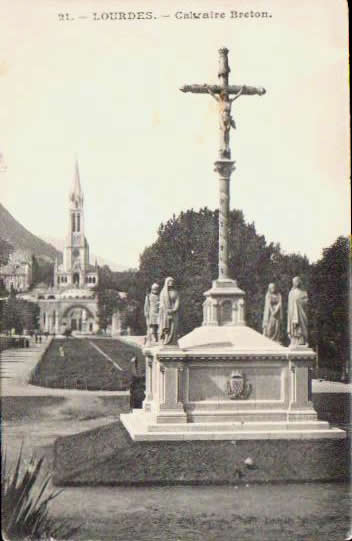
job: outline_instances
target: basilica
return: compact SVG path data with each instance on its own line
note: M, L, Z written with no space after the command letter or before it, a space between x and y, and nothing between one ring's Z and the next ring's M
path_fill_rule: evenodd
M69 195L68 214L68 228L63 256L63 264L56 260L54 268L53 286L49 287L44 284L40 284L31 291L30 295L31 299L40 305L40 328L42 332L61 334L68 330L89 334L97 332L98 328L97 316L98 308L96 289L99 279L97 261L94 266L90 264L89 247L85 234L84 211L84 198L81 186L79 168L76 161L72 188Z

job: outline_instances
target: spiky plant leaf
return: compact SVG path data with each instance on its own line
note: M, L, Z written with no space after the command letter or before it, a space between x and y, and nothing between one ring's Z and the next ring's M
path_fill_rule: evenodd
M63 490L48 492L52 475L43 473L43 458L37 459L33 455L27 464L23 465L23 445L22 445L13 471L7 467L6 452L2 456L1 472L2 476L1 492L2 496L2 531L5 539L26 541L48 541L70 539L78 532L80 526L73 526L68 520L60 520L50 517L48 510L49 503L60 494Z

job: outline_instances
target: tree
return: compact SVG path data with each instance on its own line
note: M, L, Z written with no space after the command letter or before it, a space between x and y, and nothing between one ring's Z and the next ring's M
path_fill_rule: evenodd
M100 288L98 291L98 317L99 329L106 330L111 323L113 313L117 310L123 312L125 308L125 301L120 296L118 291L113 289L104 288Z
M320 363L340 372L344 370L344 364L348 362L349 356L349 303L350 255L350 247L348 238L340 236L331 246L323 250L323 256L317 263L312 266L311 279L312 321L312 329L315 342L318 346Z
M178 217L174 216L165 224L161 224L156 242L145 249L140 259L137 299L141 306L146 292L154 281L162 285L166 276L173 276L181 292L181 334L189 332L195 327L200 325L202 320L202 306L204 299L203 293L211 287L211 281L217 277L218 267L218 212L204 208L197 212L192 209L182 213ZM254 224L247 224L240 210L231 210L229 220L229 276L237 279L239 286L246 292L247 324L262 332L262 318L265 295L268 283L275 281L286 299L294 275L300 274L307 288L309 284L309 262L307 258L298 254L284 255L278 244L267 244L265 237L257 234Z
M5 240L0 237L0 268L8 263L10 254L14 251L14 247L9 243ZM0 276L0 298L8 295L8 293L3 280Z
M158 233L158 239L154 244L145 249L140 259L139 278L140 287L138 300L140 305L143 305L145 295L153 282L158 282L161 286L167 276L173 276L178 286L182 291L181 315L180 320L182 334L201 324L203 292L210 287L211 279L215 279L216 245L216 218L213 212L205 208L196 213L193 209L182 213L178 217L174 216L165 224L161 224Z
M43 282L49 286L53 285L54 266L53 262L47 260L47 258L40 257L36 256L38 257L33 257L33 286Z
M1 330L10 330L15 329L17 334L21 334L25 330L30 331L36 329L39 315L39 306L35 303L21 299L16 298L15 294L11 294L5 302L3 300L2 306L0 326Z
M142 288L139 283L139 274L137 270L133 269L121 272L114 272L106 265L99 269L99 281L96 289L98 296L98 315L100 328L105 330L111 322L112 315L118 308L124 319L124 324L132 329L134 333L139 334L143 333L143 319L141 306L138 300L141 296L138 293ZM121 294L127 295L124 298Z
M14 247L8 242L0 237L0 266L5 265L8 263L10 254L14 251Z

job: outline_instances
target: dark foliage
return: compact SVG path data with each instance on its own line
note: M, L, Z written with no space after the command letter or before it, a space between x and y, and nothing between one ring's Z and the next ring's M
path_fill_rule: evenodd
M324 249L323 256L316 264L312 265L311 280L312 328L312 339L319 349L319 357L322 363L340 371L344 369L344 364L347 364L349 357L349 304L350 256L350 246L348 238L340 236L329 248Z
M53 286L54 264L46 259L48 258L39 257L33 257L33 287L40 283L44 283L49 286Z
M38 327L39 307L36 303L16 298L15 294L10 294L7 300L2 302L2 309L0 315L0 328L2 331L15 329L17 334L21 334L24 330L31 331Z
M138 284L135 278L138 276L137 271L133 270L122 272L112 272L109 267L106 265L99 269L99 282L96 289L98 296L98 312L99 328L105 330L111 324L112 316L116 310L120 310L121 317L123 318L123 326L132 328L134 334L139 334L141 330L139 310L138 302L136 301L138 288ZM126 293L128 297L122 298L120 292Z
M8 264L9 256L14 250L14 247L8 242L2 238L0 236L0 266Z
M186 333L201 324L202 314L203 293L211 287L211 281L217 277L218 239L218 212L204 208L198 212L190 210L172 218L167 223L160 226L157 241L143 252L140 259L137 299L141 307L145 293L154 281L162 285L167 276L174 276L182 296L181 334ZM307 258L297 254L285 255L281 252L279 245L267 244L264 236L257 234L254 224L246 224L242 211L232 210L230 214L229 227L229 262L230 276L237 279L239 287L246 291L247 320L248 324L261 332L263 306L267 285L272 281L276 281L285 299L290 289L293 276L300 274L307 288L309 286L310 266Z
M52 539L69 540L78 531L79 527L74 527L67 521L50 517L48 507L50 502L59 495L61 491L51 491L47 488L51 480L51 474L43 474L43 458L37 460L33 455L28 463L24 464L21 450L14 468L9 468L6 462L6 453L2 454L1 474L2 480L1 484L2 532L5 539L14 540L39 540L48 541Z

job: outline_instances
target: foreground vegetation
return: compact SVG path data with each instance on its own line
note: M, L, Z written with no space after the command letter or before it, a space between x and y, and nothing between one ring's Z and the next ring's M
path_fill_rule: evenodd
M1 486L2 533L5 540L51 541L56 540L70 540L79 528L73 526L71 521L50 517L48 506L52 500L58 496L62 491L53 491L48 489L52 475L43 473L43 458L38 460L33 455L27 463L23 461L21 448L16 464L13 468L9 467L6 461L6 453L2 453L1 475L2 479Z

